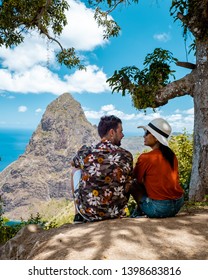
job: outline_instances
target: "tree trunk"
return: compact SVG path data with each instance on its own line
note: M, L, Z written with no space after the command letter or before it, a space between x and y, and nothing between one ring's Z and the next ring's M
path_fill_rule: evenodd
M193 163L191 179L189 191L189 199L196 201L203 201L204 197L208 192L208 77L208 40L201 42L197 42L197 47L196 60L197 58L196 80L194 90L194 112L195 110L194 119L194 144Z

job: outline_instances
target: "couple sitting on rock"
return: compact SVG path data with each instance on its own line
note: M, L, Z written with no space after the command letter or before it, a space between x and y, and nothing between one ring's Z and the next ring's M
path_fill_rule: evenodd
M90 221L96 221L113 218L125 217L128 211L127 205L130 195L136 200L137 206L131 217L139 217L143 215L152 218L168 217L175 216L179 211L183 204L183 190L179 184L178 171L178 163L175 155L172 150L168 147L168 138L171 132L171 126L163 119L159 118L152 121L146 126L140 126L145 130L144 139L144 144L152 148L150 152L144 153L139 156L135 167L133 169L133 158L130 152L120 147L122 138L124 137L122 125L122 121L117 117L112 115L102 117L98 126L98 133L102 140L98 144L88 147L84 145L77 153L73 159L72 184L72 190L74 195L75 211L74 223Z

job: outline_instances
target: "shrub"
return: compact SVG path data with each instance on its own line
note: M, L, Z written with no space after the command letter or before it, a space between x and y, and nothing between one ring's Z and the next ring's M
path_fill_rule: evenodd
M13 225L7 225L8 219L2 217L2 214L0 217L0 244L2 244L4 243L15 236L19 230L23 228L25 226L31 224L36 224L43 228L43 229L47 229L51 228L56 227L56 225L55 223L51 223L49 224L41 218L40 214L38 212L36 216L31 215L29 219L26 221L21 220L19 223L12 226Z
M185 199L188 199L189 186L190 182L192 168L193 148L193 135L189 135L184 129L184 133L176 136L172 136L169 142L169 146L174 152L175 153L178 160L179 168L179 177L180 183L183 188L185 192Z

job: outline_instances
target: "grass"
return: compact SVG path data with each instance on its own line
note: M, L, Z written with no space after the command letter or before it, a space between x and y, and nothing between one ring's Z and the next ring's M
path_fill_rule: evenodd
M52 200L46 203L42 203L39 208L39 213L42 219L42 220L47 221L47 224L52 224L56 226L57 227L59 227L64 224L73 222L74 214L74 203L65 199L61 199L63 200Z

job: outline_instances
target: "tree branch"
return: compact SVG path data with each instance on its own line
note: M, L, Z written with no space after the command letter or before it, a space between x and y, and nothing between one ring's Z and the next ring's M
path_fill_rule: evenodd
M177 16L184 24L185 22L185 18L183 14L179 12L178 11Z
M63 46L61 44L58 40L53 37L52 37L47 33L49 32L46 32L43 30L40 31L50 40L57 43L62 51L64 50Z
M110 9L106 11L106 15L107 14L113 13L111 12L114 11L118 5L124 2L123 0L119 0L118 2L114 4L114 6Z
M155 96L155 100L157 107L167 104L168 100L172 99L176 97L184 96L185 95L189 95L193 97L193 93L194 87L195 82L193 72L180 79L169 84L160 90Z
M50 0L46 0L46 3L41 7L40 8L37 12L35 16L32 20L31 23L36 23L37 21L38 28L40 24L41 26L41 20L44 14L47 10L50 5L51 5L52 1Z
M196 64L195 64L188 62L183 62L177 61L176 64L178 66L190 69L195 69L197 67Z

